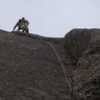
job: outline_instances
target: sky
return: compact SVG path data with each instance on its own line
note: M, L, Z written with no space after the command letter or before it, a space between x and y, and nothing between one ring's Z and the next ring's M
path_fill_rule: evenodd
M48 37L63 37L67 34L66 33L75 28L100 28L100 0L0 0L0 29L2 29L8 31L12 31L13 28L16 23L20 18L25 17L29 22L30 23L29 26L30 33L36 34Z

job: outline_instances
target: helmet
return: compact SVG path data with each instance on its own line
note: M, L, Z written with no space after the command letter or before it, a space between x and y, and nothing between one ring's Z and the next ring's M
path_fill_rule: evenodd
M23 18L22 16L22 20L25 20L24 16Z

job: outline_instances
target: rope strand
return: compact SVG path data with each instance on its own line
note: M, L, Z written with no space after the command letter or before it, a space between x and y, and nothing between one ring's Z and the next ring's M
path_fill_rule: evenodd
M58 53L56 49L53 45L52 43L48 42L47 43L52 49L54 52L59 62L60 62L60 64L63 70L63 72L66 80L66 83L68 83L70 89L70 94L72 98L74 98L74 95L73 95L73 86L72 86L72 83L71 83L72 81L70 77L70 76L68 71L67 72L59 54ZM74 99L73 100L74 100Z

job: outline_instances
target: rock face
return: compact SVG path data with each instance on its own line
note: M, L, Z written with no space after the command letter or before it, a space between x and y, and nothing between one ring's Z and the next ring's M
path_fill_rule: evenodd
M66 93L70 93L68 92L69 88L68 85L66 85L65 77L64 76L63 71L52 49L48 44L49 43L45 42L50 40L54 44L56 48L61 48L59 44L63 39L50 39L42 37L35 35L27 35L27 36L20 33L11 33L3 31L0 31L0 99L3 100L62 100L66 100L67 96L66 97ZM59 49L62 54L63 54L63 50L61 50Z
M98 29L75 29L71 31L63 38L47 38L40 36L32 34L26 35L19 33L14 32L12 33L0 30L0 100L74 100L100 100L100 30ZM70 87L68 81L66 81L66 79L64 71L55 52L49 44L50 42L57 52L65 68L65 72L67 73L68 71L71 81L70 81L72 88L72 94L70 91ZM71 93L73 96L69 95Z
M71 59L73 64L76 64L76 66L75 70L72 71L74 78L74 87L73 85L74 91L75 91L77 96L79 96L80 99L85 100L100 100L100 30L98 29L90 29L92 30L86 29L74 29L66 35L66 37L65 48L67 52L67 55L70 55Z

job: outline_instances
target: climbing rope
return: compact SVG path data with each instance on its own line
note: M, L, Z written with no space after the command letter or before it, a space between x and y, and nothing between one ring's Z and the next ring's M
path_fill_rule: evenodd
M49 42L46 43L51 47L55 54L63 70L64 75L66 80L66 83L68 83L70 91L70 94L73 100L74 100L73 87L72 83L72 79L71 79L68 71L66 71L65 67L61 59L61 58L53 44Z

